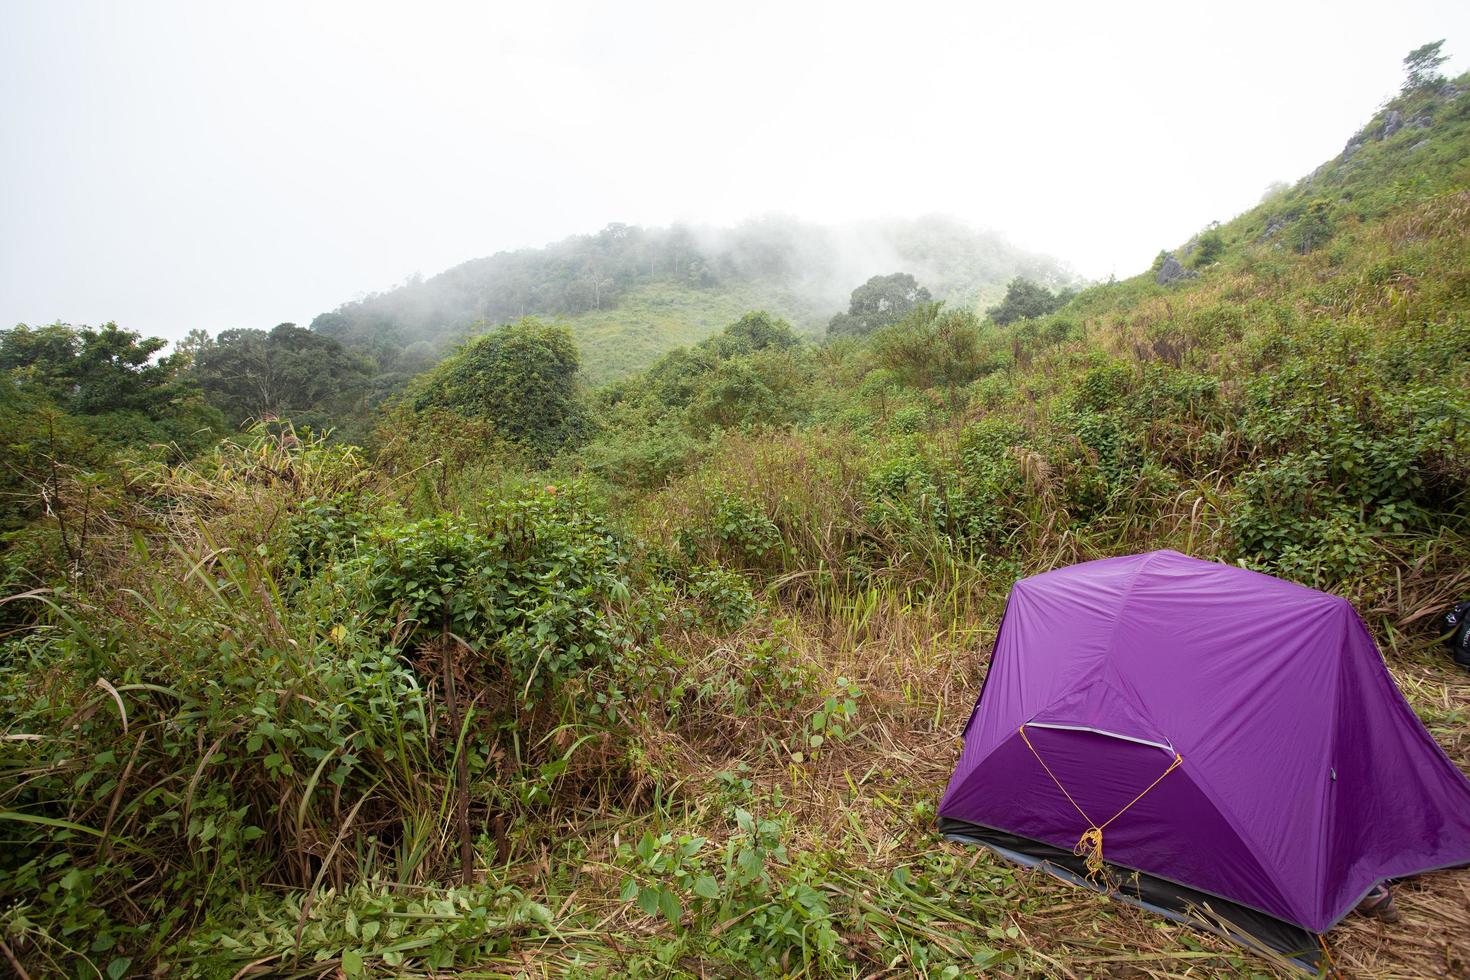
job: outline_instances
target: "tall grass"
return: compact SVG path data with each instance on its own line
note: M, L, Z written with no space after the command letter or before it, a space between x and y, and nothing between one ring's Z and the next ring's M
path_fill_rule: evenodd
M1363 152L1219 230L1226 249L1183 288L1141 279L1089 289L1054 316L1005 328L973 324L971 380L923 370L895 376L864 342L744 359L697 382L762 393L783 412L728 427L631 384L617 394L638 409L611 413L595 446L536 470L490 434L447 418L394 419L368 455L282 429L253 431L184 466L130 465L87 512L85 547L4 605L0 684L0 953L18 974L117 977L165 970L187 976L480 975L1233 975L1283 966L935 839L932 820L1012 581L1062 564L1164 547L1262 569L1346 595L1363 613L1417 711L1459 764L1470 762L1470 687L1435 656L1433 617L1470 590L1470 282L1464 99L1443 108L1433 180L1403 185L1402 139ZM1392 940L1352 922L1330 937L1334 963L1368 974L1424 975L1458 968L1466 876L1450 872L1402 887L1406 923ZM1325 186L1354 190L1325 210L1332 235L1313 248L1279 247L1269 221L1304 221ZM58 529L42 520L6 558L53 552ZM85 498L84 474L62 475L57 492Z

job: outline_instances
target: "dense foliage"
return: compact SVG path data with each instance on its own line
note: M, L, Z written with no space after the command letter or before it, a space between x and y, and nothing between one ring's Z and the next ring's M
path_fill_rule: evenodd
M328 427L334 422L351 419L364 409L376 366L364 357L347 352L337 341L285 322L268 331L249 329L226 330L214 338L197 331L181 346L192 359L192 375L212 405L220 409L235 427L247 421L286 417L302 425Z
M895 273L890 275L872 277L852 292L847 312L838 314L829 321L827 332L829 337L862 336L897 322L917 305L928 303L932 298L928 289L918 284L911 274Z
M581 359L567 329L527 318L466 343L414 383L412 405L419 411L442 409L465 418L488 420L504 440L521 444L543 456L574 441L583 427L578 372Z
M178 354L158 356L167 342L108 324L97 328L57 324L34 329L23 325L0 333L0 508L0 531L14 530L45 511L56 519L64 552L72 553L86 543L66 526L74 503L85 509L95 496L100 502L120 454L140 458L183 458L210 444L223 431L223 418L206 403L184 370L188 359ZM10 567L0 579L8 584L30 580L30 576L11 577L17 570ZM68 491L81 483L80 501Z
M1054 312L1066 304L1075 293L1065 290L1054 293L1043 285L1018 276L1007 284L1005 295L1000 303L985 312L996 324L1007 325L1017 320L1041 317Z
M167 344L161 338L147 338L109 323L100 328L76 328L62 324L33 329L22 325L0 334L0 367L13 391L49 401L68 415L88 418L93 431L106 431L119 445L143 445L148 440L189 434L188 424L215 421L209 413L198 411L197 391L182 374L183 362L179 354L155 358Z
M1063 563L1163 547L1255 568L1347 596L1376 635L1410 702L1456 762L1470 767L1466 687L1434 653L1434 615L1470 585L1470 78L1406 86L1329 164L1177 250L1198 274L1162 286L1151 273L1067 295L1019 278L987 319L969 302L932 302L907 275L870 280L874 329L817 343L776 314L748 313L631 377L588 390L570 331L527 317L467 341L380 411L366 451L276 421L194 451L146 452L148 426L182 427L206 408L191 377L228 379L279 356L291 372L319 362L359 398L350 337L375 304L344 313L340 347L284 330L197 346L194 371L116 328L19 330L1 338L0 445L7 468L5 575L15 597L0 605L0 949L34 975L422 975L452 970L583 975L956 976L1140 972L1224 976L1282 967L938 841L932 821L1011 581ZM1440 935L1386 945L1379 927L1346 924L1328 936L1334 963L1363 975L1429 975L1459 956ZM675 268L676 243L623 229L564 255L569 283L599 254ZM1407 896L1421 922L1462 906L1461 880L1428 877Z

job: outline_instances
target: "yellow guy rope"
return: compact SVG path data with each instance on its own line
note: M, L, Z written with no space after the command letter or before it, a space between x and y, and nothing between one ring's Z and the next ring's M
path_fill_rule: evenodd
M1088 879L1098 882L1105 868L1103 853L1103 830L1119 818L1156 786L1171 772L1182 763L1182 756L1176 754L1170 764L1153 782L1110 818L1100 824L1094 822L1075 800L1045 762L1029 740L1023 723L1018 732L1029 749L1058 788L1087 823L1089 827L1081 836L1073 849L1074 856L1085 857Z

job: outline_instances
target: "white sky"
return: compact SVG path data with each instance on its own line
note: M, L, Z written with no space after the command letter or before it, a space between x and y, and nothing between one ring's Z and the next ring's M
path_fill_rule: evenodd
M1122 3L846 2L370 3L0 1L0 324L117 320L128 328L175 338L190 330L301 323L347 299L501 249L539 244L614 222L731 222L772 211L820 221L945 212L1061 257L1086 276L1129 275L1206 223L1248 209L1272 179L1295 180L1332 155L1400 82L1402 55L1422 42L1446 36L1451 75L1470 67L1470 2Z

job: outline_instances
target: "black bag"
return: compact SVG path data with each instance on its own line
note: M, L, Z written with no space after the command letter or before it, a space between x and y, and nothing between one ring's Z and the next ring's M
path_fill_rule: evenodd
M1470 669L1470 600L1457 605L1442 618L1443 641L1450 650L1457 665Z

